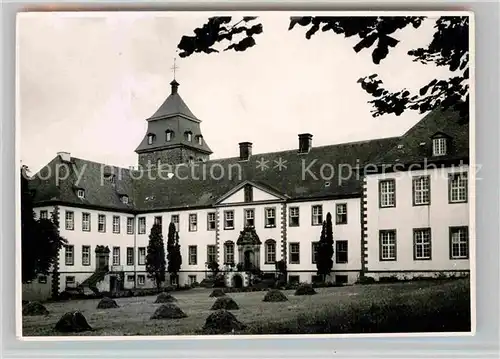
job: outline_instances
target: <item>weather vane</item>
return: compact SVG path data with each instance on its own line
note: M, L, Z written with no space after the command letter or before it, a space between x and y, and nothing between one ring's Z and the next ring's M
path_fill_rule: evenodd
M174 75L173 77L175 81L176 77L176 71L179 67L176 64L176 58L174 58L174 64L172 68L171 66L171 70L173 70L173 75Z

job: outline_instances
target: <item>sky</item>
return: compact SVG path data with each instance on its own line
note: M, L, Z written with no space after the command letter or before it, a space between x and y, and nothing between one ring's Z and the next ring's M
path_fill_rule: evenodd
M227 51L216 54L196 54L187 58L178 58L176 78L180 84L179 93L193 113L202 121L201 128L205 140L214 152L210 158L233 157L239 155L238 142L253 142L253 154L298 148L298 133L313 133L313 146L401 135L424 116L416 112L407 112L400 116L388 115L375 118L371 115L370 96L363 91L357 81L361 77L377 72L389 89L417 89L434 78L446 78L450 75L446 69L414 63L407 53L409 49L426 46L433 38L435 19L429 19L417 30L410 27L393 35L401 41L380 65L372 64L370 49L357 54L352 50L357 38L347 39L329 32L318 33L309 40L305 38L305 28L299 26L288 32L289 14L265 14L260 18L265 31L255 37L257 45L244 52ZM147 121L170 93L173 60L177 53L177 44L183 35L192 35L192 31L206 22L206 15L141 12L119 13L29 13L18 16L17 109L20 132L21 162L35 171L44 166L61 151L70 152L71 156L108 164L126 167L137 165L137 155L134 151L146 133Z

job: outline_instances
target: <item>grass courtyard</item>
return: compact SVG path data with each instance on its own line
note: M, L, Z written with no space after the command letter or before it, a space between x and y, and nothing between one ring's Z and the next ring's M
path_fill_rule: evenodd
M317 294L310 296L295 296L292 290L283 291L288 298L288 302L262 302L265 292L227 293L241 308L232 312L238 320L248 326L242 334L302 334L357 333L424 332L459 331L470 331L470 292L468 279L421 281L384 284L361 285L316 289ZM122 298L115 299L120 308L110 309L96 309L99 300L77 300L44 304L50 313L46 316L23 317L23 336L45 336L62 335L53 330L56 323L63 314L72 310L81 311L94 331L74 334L86 336L161 335L191 335L202 334L201 330L207 317L212 313L210 309L216 298L210 298L211 289L198 288L190 290L171 293L178 300L177 305L188 315L184 319L150 320L151 315L161 304L153 304L157 296Z

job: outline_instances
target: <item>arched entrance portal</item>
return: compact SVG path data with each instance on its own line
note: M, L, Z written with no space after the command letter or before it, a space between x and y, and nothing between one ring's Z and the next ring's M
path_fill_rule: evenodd
M238 288L242 288L243 286L243 280L241 276L242 275L236 274L232 277L232 287Z

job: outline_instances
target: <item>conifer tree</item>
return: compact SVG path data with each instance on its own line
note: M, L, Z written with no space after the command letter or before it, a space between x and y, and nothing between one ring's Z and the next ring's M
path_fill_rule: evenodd
M322 275L325 282L326 276L330 274L333 266L333 257L334 251L333 244L334 246L333 235L332 216L328 212L326 219L323 223L320 239L318 245L316 261L318 275Z
M178 273L182 264L182 259L180 249L179 240L179 236L174 223L170 223L168 232L167 247L167 262L168 260L167 270L172 276L177 278L177 284L179 286Z
M165 280L166 263L165 254L164 244L160 225L156 223L152 227L149 237L149 241L147 249L146 262L146 270L148 274L149 278L153 279L159 292L161 285Z

